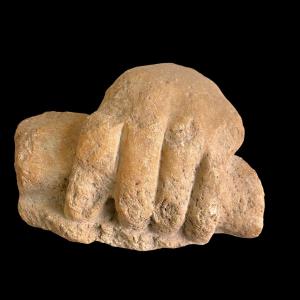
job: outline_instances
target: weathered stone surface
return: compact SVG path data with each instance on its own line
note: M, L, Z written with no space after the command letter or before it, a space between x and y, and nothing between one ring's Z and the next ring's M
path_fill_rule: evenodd
M243 142L244 130L240 116L214 83L194 70L173 64L160 64L134 68L122 74L108 90L98 110L90 116L76 113L49 112L24 120L18 127L15 137L16 148L15 165L20 194L19 211L22 218L30 225L50 230L72 241L87 243L98 241L121 247L139 250L148 250L166 247L174 248L190 244L206 244L214 233L224 233L248 238L258 236L263 227L264 193L260 181L255 172L248 164L234 154Z

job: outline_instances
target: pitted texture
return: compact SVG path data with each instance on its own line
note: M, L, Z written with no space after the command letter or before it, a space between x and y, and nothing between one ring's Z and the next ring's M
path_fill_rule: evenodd
M178 247L193 243L206 244L214 233L225 233L243 237L256 237L263 227L264 193L256 173L240 158L233 155L243 142L244 130L240 116L214 83L193 69L171 64L160 64L131 69L122 74L108 90L98 110L89 116L83 114L50 112L24 120L18 127L15 138L16 146L16 157L15 164L20 193L19 210L23 219L31 225L51 230L70 240L88 243L97 240L116 246L140 250L149 250L164 247Z

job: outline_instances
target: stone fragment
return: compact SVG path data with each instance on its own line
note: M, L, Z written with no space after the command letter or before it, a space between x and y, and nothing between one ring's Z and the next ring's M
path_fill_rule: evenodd
M49 112L25 120L19 124L15 136L15 166L20 195L18 208L22 218L30 225L52 231L69 240L85 243L99 241L115 246L138 250L149 250L161 248L174 248L192 244L206 244L215 232L250 238L258 236L263 228L264 196L262 185L254 170L241 158L234 154L244 140L244 130L240 116L214 83L193 69L171 64L159 64L134 68L121 75L107 91L99 109L89 116L84 114L65 112Z

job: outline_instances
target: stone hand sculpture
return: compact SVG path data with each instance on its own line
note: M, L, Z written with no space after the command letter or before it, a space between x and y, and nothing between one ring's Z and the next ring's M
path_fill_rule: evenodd
M240 116L214 83L193 69L171 64L159 64L134 68L121 75L107 91L99 109L89 116L82 114L66 112L49 112L24 120L18 127L15 137L16 146L15 165L20 194L19 205L20 215L28 224L50 230L70 240L87 243L97 240L116 246L140 250L148 250L166 247L174 248L190 244L206 244L214 233L224 233L248 238L258 236L263 226L264 192L256 173L248 164L234 154L243 142L244 130Z

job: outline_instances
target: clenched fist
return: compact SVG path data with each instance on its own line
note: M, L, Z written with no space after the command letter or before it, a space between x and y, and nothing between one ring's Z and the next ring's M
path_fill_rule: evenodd
M206 243L215 231L222 207L221 190L222 186L221 182L226 172L226 165L243 141L244 131L241 119L234 107L229 103L216 85L204 76L192 69L172 64L160 64L131 69L120 76L108 90L98 110L88 117L80 133L67 189L64 207L65 215L74 220L93 220L101 214L108 199L114 202L116 213L115 217L120 225L135 230L149 230L159 234L171 234L183 229L183 233L188 240L199 243Z
M234 154L243 141L244 131L241 118L214 83L194 70L173 64L161 64L134 68L122 74L108 90L98 110L90 116L84 114L65 112L49 112L26 119L19 124L15 136L15 166L20 194L18 205L20 215L28 224L52 231L72 241L87 243L98 241L121 247L139 250L149 250L168 247L173 248L195 243L204 244L208 242L213 233L223 233L249 238L258 236L263 227L264 193L260 180L254 170L245 162Z

